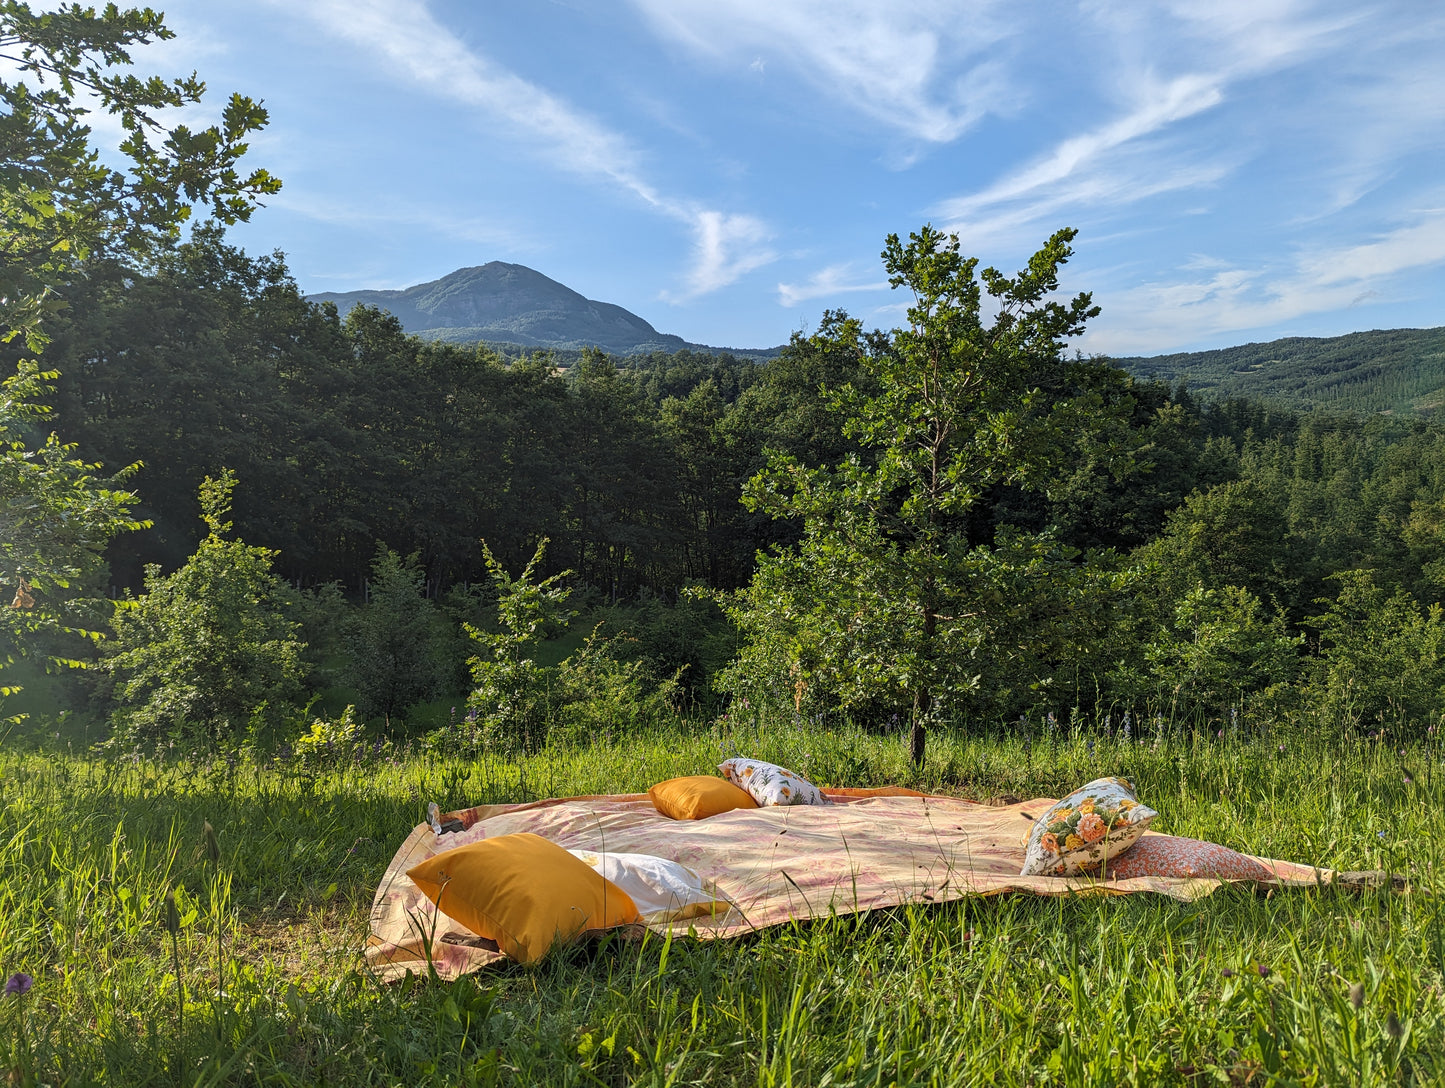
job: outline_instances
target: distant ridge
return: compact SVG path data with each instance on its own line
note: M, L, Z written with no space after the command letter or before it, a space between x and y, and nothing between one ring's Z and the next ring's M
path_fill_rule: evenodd
M1293 408L1429 416L1445 408L1445 327L1425 329L1376 330L1326 338L1293 337L1223 349L1140 358L1118 358L1113 361L1137 377L1174 383L1185 380L1191 393L1209 400L1244 398L1267 401Z
M366 290L309 294L311 302L333 302L343 315L358 304L389 310L409 333L427 338L457 342L477 342L531 349L549 349L570 352L593 346L618 355L691 350L763 357L774 355L778 349L725 349L690 343L677 336L658 332L649 322L620 306L588 299L564 285L524 265L495 261L479 266L459 269L437 280L398 290Z

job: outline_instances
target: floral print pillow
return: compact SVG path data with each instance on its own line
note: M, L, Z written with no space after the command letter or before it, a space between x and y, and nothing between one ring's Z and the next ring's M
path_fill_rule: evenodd
M720 764L718 769L730 782L744 790L761 806L823 805L831 803L816 786L787 768L762 761L742 758L731 758Z
M1110 777L1093 781L1059 801L1037 819L1028 840L1021 875L1071 875L1098 870L1109 859L1129 849L1157 815L1155 811L1139 803L1131 782L1124 778Z

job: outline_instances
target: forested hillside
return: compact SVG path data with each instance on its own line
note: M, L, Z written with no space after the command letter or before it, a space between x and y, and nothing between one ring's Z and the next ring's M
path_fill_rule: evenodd
M690 586L726 593L750 585L759 552L800 542L804 521L741 502L745 484L780 456L805 470L876 459L829 390L871 395L880 345L843 314L826 314L818 330L765 363L681 351L616 360L594 351L563 372L544 355L507 361L487 349L410 338L394 317L364 306L346 315L303 299L279 257L248 258L210 230L160 257L147 274L96 264L67 288L68 309L54 319L45 363L57 370L49 426L112 471L139 462L128 482L152 528L114 538L103 593L141 592L144 564L177 570L205 538L197 488L229 469L237 479L228 519L238 540L272 550L274 571L312 600L312 641L322 638L346 600L316 594L333 583L354 602L367 602L379 579L456 617L477 615L476 589L490 580L482 541L503 570L519 572L546 539L537 578L564 571L588 606L647 605L651 619L634 622L657 667L689 663L688 691L705 696L718 664L698 647L723 630L682 593ZM1213 709L1268 695L1283 707L1296 683L1355 683L1317 652L1349 644L1366 657L1438 638L1445 585L1445 431L1425 419L1291 411L1243 400L1207 402L1101 363L1078 363L1044 400L1087 408L1096 423L1073 432L1058 468L1046 478L996 478L949 524L950 546L991 561L968 576L988 627L970 654L963 712L994 717L1029 709L1117 703ZM843 699L826 661L792 661L794 680L768 681L798 705L880 721L907 711L880 681ZM1404 697L1355 690L1358 711L1379 714ZM455 677L467 652L463 641L438 672ZM1390 630L1357 644L1374 616Z
M1375 330L1328 338L1295 337L1216 350L1117 360L1120 365L1140 378L1176 383L1185 381L1197 395L1214 401L1241 397L1296 409L1431 416L1445 405L1445 327L1428 329Z

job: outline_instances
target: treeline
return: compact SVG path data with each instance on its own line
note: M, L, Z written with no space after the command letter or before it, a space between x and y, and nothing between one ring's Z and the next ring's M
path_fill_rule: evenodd
M227 509L228 533L256 549L293 591L287 639L308 638L311 687L348 683L367 711L403 717L409 700L435 699L468 684L463 620L496 633L497 571L520 572L547 539L533 579L566 571L589 609L633 605L631 662L645 661L655 682L691 665L678 696L705 697L723 657L698 647L741 644L685 588L725 593L750 586L759 551L796 545L804 524L741 504L743 485L780 454L807 468L876 457L819 389L873 393L880 339L836 312L765 363L685 352L617 360L589 352L565 369L544 354L506 361L489 350L408 338L390 315L361 307L346 317L302 298L279 255L251 259L205 228L142 272L101 264L70 284L43 359L59 373L46 426L111 468L142 462L129 481L154 528L114 538L105 593L151 592L217 534L199 515L198 487L231 471L238 482ZM1109 424L1081 430L1069 459L1045 481L992 482L950 531L975 555L1014 554L1019 564L977 592L992 618L966 666L973 679L951 713L993 718L1118 706L1222 717L1251 702L1277 715L1327 703L1342 721L1423 720L1445 708L1445 647L1439 607L1445 592L1445 432L1425 420L1296 413L1241 400L1201 404L1182 388L1136 380L1106 363L1079 360L1067 380ZM846 713L876 726L909 714L897 693L847 702L820 674L801 684L798 658L755 656L723 678L736 694L764 685L782 710ZM616 660L576 689L594 695L627 671Z
M201 538L195 492L201 479L231 468L239 477L234 517L241 536L279 550L278 570L301 587L333 582L360 590L379 542L403 554L418 553L432 593L482 577L481 539L507 564L525 563L540 536L552 539L548 562L621 599L644 589L667 594L694 580L733 586L747 579L754 550L776 538L775 529L741 510L736 494L768 445L811 458L835 456L840 444L813 403L818 382L846 379L846 361L795 357L773 371L729 356L676 355L628 359L628 370L593 352L563 370L545 353L507 362L489 350L408 338L389 314L359 307L341 321L332 307L307 304L278 256L252 260L206 230L140 275L120 267L97 268L70 286L44 362L59 371L52 426L112 468L140 461L132 481L154 530L118 541L109 554L116 586L138 588L144 563L178 566Z

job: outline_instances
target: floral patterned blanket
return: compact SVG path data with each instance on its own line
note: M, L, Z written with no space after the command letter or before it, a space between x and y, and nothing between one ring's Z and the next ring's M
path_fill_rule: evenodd
M439 976L450 980L504 958L493 945L439 911L406 876L407 870L434 854L484 838L529 831L570 849L650 854L676 860L712 882L733 907L716 915L648 927L658 933L688 934L704 939L731 937L792 920L858 912L910 903L937 903L969 896L1019 892L1043 895L1159 893L1188 901L1209 894L1224 882L1218 879L1162 877L1020 876L1026 841L1036 818L1056 802L1043 798L1003 807L888 788L881 790L824 790L834 804L736 810L698 821L675 821L659 815L645 794L577 797L514 805L481 806L442 815L440 835L428 824L419 825L401 846L385 873L374 899L366 959L383 980L426 971L428 952ZM1259 858L1281 886L1329 883L1333 873L1296 863Z

